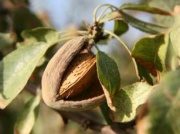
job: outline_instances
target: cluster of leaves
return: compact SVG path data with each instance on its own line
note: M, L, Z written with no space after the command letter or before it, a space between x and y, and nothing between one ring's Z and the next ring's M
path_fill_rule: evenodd
M157 8L145 5L125 4L118 8L111 5L104 5L105 9L97 19L95 16L95 22L102 24L108 21L114 21L114 32L103 30L104 33L116 38L119 40L128 51L134 63L140 81L124 87L121 87L121 79L117 64L110 56L98 49L96 54L97 60L97 69L98 77L102 85L107 101L108 105L104 104L100 107L109 125L113 122L128 122L134 120L137 116L141 115L138 119L138 125L137 129L139 133L168 133L166 134L173 133L178 134L180 131L178 127L180 125L178 120L180 111L179 105L180 99L179 91L180 87L179 80L180 73L179 66L180 51L179 46L180 41L178 37L180 33L180 13L175 11L174 13ZM30 83L34 82L33 77L36 76L35 72L40 66L44 69L46 52L53 46L62 41L74 38L70 36L66 36L66 33L57 31L50 28L35 28L37 29L27 30L22 33L23 42L16 43L16 49L3 58L0 62L0 108L5 109L19 94ZM40 94L38 93L29 99L23 111L17 121L14 130L17 133L30 133L30 132L37 117L37 110L40 103ZM175 21L170 27L162 26L145 22L134 17L125 11L134 10L164 16L170 16ZM128 49L126 44L118 37L128 31L129 25L130 25L144 32L151 34L151 36L148 36L141 39L135 44L132 52ZM15 43L15 41L11 33L0 33L0 50L3 51L11 45ZM111 13L104 14L107 9L111 9ZM141 108L143 103L146 103L145 107ZM40 83L38 83L36 87L39 87ZM35 89L40 92L39 88ZM172 121L175 123L172 125Z

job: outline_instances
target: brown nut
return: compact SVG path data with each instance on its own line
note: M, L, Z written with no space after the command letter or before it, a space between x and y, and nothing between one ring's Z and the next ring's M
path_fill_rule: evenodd
M96 68L96 62L94 54L90 52L84 50L85 44L87 44L87 39L84 37L76 37L63 45L53 57L49 62L44 72L42 79L42 96L44 101L47 105L51 107L59 110L74 111L81 111L93 108L93 107L97 106L105 100L104 94L97 77Z

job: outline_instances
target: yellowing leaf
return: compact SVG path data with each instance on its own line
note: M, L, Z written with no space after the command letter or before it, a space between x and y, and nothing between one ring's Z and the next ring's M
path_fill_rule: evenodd
M165 42L164 35L158 35L154 37L147 37L140 40L136 43L134 48L132 52L132 57L134 57L137 63L138 63L143 66L146 70L154 76L157 76L157 70L161 72L163 71L163 69L165 62L166 49L167 45L165 45ZM163 50L163 51L161 50L162 48Z

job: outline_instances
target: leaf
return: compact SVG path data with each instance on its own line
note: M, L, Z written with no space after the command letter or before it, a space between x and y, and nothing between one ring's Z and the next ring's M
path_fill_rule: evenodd
M170 41L172 45L174 51L174 55L180 57L180 44L179 46L180 42L180 37L179 39L180 31L180 16L178 15L174 17L175 19L174 25L173 26L171 30L170 31Z
M17 49L8 55L1 61L0 62L0 108L5 108L22 90L26 84L31 75L35 68L38 64L40 60L43 56L49 47L56 43L60 39L56 36L56 32L52 33L51 29L49 34L49 29L46 29L44 33L41 32L43 28L42 29L35 29L31 31L36 31L38 34L38 30L39 30L39 35L45 38L44 42L38 42L35 40L37 36L33 37L33 35L29 34L29 39L25 40L29 40L31 45L28 45L28 41L27 44ZM49 41L48 37L51 37ZM52 36L54 35L54 39Z
M149 0L147 1L149 5L155 7L164 9L169 11L173 11L175 5L179 5L180 4L180 0L170 0L172 1L166 0L158 0L160 1L154 0Z
M41 58L45 53L47 49L48 48L46 44L42 43L37 44L39 45L28 45L24 47L21 47L21 48L14 51L5 57L0 63L0 106L1 108L5 108L21 91L26 84L33 71Z
M101 112L107 123L109 125L113 124L112 120L109 115L110 111L110 110L106 102L105 102L100 106Z
M150 97L148 101L147 106L146 112L139 122L139 125L141 124L149 124L144 131L148 134L179 134L180 132L180 104L180 81L179 77L180 75L180 71L179 69L177 70L172 72L166 75L166 76L154 90L154 92ZM141 126L138 127L138 129L142 129Z
M167 11L154 7L153 7L146 5L135 4L129 3L130 4L125 4L121 6L120 6L119 10L123 10L126 9L131 10L135 10L142 11L154 14L167 15L171 15L171 13Z
M109 92L112 97L115 93L117 89L118 90L120 86L120 76L116 62L111 58L103 52L102 51L98 51L97 56L97 64L98 78L99 78L101 82Z
M121 18L121 14L117 11L112 11L114 12L111 12L107 14L104 16L103 17L100 21L99 23L104 23L104 22L113 20Z
M0 33L0 50L11 45L15 42L16 39L14 34L12 33Z
M58 39L59 41L60 37L60 34L55 30L51 28L45 28L41 27L43 28L39 27L41 28L36 28L32 30L27 30L22 32L22 36L24 40L21 45L26 44L24 45L31 44L37 42L44 42L52 44L56 43Z
M116 111L111 113L111 117L114 122L128 122L134 119L135 119L136 116L138 111L139 106L140 106L145 103L148 97L152 91L152 86L144 82L138 82L131 85L127 86L120 90L118 90L113 100L113 104L115 105L116 109Z
M119 20L115 20L114 23L114 32L115 34L120 36L121 35L127 31L128 31L129 27L128 27L127 23L123 22L125 21Z
M150 0L146 1L148 2L147 4L154 7L160 8L164 10L166 10L170 12L173 12L173 10L176 5L180 5L180 0L157 0L159 1L155 0ZM174 21L174 17L172 16L165 16L155 15L154 17L153 15L153 20L159 24L164 25L170 27L171 27Z
M145 78L147 82L151 85L153 85L153 79L149 72L146 70L147 69L143 67L140 63L136 62L138 71L138 75L139 75L141 81Z
M165 31L166 29L165 27L150 23L142 21L138 19L134 18L134 17L129 15L124 12L120 11L121 14L125 20L129 22L130 25L144 32L150 33L151 34L155 34L160 33Z
M14 130L14 134L29 134L31 131L37 118L38 111L40 100L40 96L38 95L34 97L26 103L23 111L21 111L21 113L19 117L18 118L17 122L15 124Z
M136 61L137 62L143 66L146 70L154 76L157 76L157 70L162 72L165 65L165 57L167 44L166 46L165 43L164 35L158 35L154 37L147 37L140 40L136 43L132 52L132 57L134 57Z
M98 79L99 79L101 83L107 100L108 106L110 106L113 110L113 104L111 103L112 99L116 92L120 87L120 76L116 62L111 58L103 52L102 51L98 51L96 57L97 55L97 62L96 60L97 67Z

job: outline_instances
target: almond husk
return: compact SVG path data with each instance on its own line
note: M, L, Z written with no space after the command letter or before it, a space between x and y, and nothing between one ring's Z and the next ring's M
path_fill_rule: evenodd
M49 62L44 72L42 79L42 96L44 101L48 106L58 110L73 111L82 111L90 109L99 105L105 100L104 94L99 82L97 78L96 65L96 60L94 54L88 51L86 51L87 41L86 37L78 37L71 40L64 44L52 58Z

